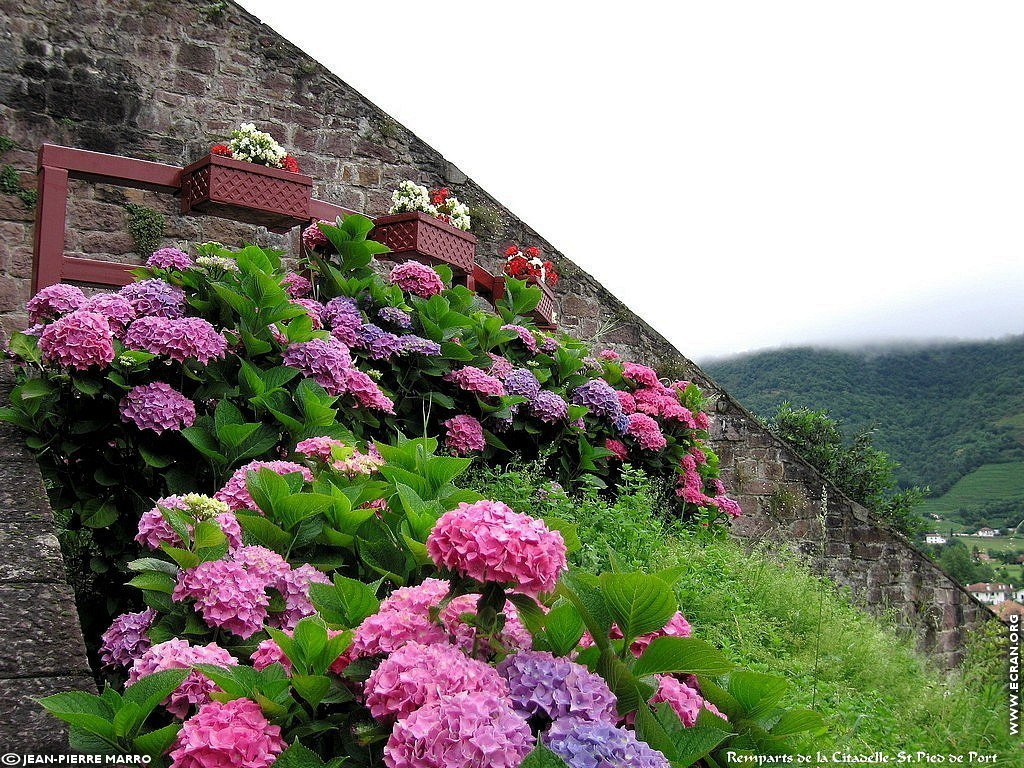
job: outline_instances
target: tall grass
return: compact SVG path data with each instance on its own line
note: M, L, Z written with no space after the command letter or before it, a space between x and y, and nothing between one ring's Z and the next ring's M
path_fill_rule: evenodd
M595 493L571 497L547 485L534 466L478 470L469 483L482 493L535 515L556 515L576 523L583 546L573 557L575 565L592 570L609 569L612 556L622 567L652 570L683 565L684 573L678 584L679 603L699 636L723 649L740 665L786 677L790 683L789 704L815 707L828 721L830 733L803 748L826 751L881 752L998 753L1000 765L1021 765L1022 741L1008 735L1008 696L1005 685L1006 655L1002 630L980 632L972 640L966 662L954 673L941 670L913 648L913 641L888 619L873 617L853 604L848 593L814 575L799 556L775 545L747 549L742 543L725 539L707 539L658 514L663 490L638 473L627 473L616 499L603 499Z

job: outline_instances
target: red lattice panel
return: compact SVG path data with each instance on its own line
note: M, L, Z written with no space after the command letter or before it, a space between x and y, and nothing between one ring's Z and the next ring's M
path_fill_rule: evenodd
M386 215L375 220L375 228L370 236L392 250L391 259L413 259L430 263L440 263L448 265L458 274L471 274L475 263L476 237L423 213L416 212Z
M312 188L312 177L211 155L183 169L181 179L182 212L198 211L202 213L264 226L273 231L285 231L308 220Z

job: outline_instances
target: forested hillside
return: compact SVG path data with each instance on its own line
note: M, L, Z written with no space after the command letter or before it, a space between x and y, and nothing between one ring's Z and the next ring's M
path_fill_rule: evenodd
M942 499L943 510L970 522L990 518L994 520L1011 517L1024 506L1024 473L1006 472L1003 466L1024 459L1024 335L1002 340L943 344L909 349L838 350L814 348L796 348L761 352L705 364L708 373L756 414L767 420L784 401L817 409L829 409L849 434L876 428L875 443L901 463L898 475L901 485L929 485L935 498L943 497L960 479L978 471L983 475L1002 478L989 495L989 484L968 483L975 493Z

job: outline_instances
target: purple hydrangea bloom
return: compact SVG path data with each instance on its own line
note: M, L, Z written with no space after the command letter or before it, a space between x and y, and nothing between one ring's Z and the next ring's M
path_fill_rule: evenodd
M82 306L83 310L98 313L107 318L109 325L118 339L122 338L127 327L137 317L137 313L129 301L119 294L113 293L99 293L87 299Z
M152 253L147 261L147 266L151 268L185 270L191 268L194 264L188 254L176 248L171 247L160 249Z
M540 350L546 354L551 355L558 351L560 349L560 345L554 337L546 336L543 339L540 345Z
M119 406L122 421L134 423L140 430L148 429L158 434L166 430L177 431L190 426L194 423L196 415L195 403L163 381L154 383L134 387L121 400Z
M570 768L669 768L670 764L665 756L637 737L634 732L608 723L565 718L555 722L543 737L546 745L563 759Z
M529 403L531 413L545 423L557 423L563 421L567 416L568 405L564 399L555 392L543 390Z
M379 319L385 322L404 330L412 329L412 318L408 313L395 307L386 306L380 309L377 314Z
M154 609L148 607L145 611L123 614L114 619L111 625L103 634L100 655L105 667L130 669L136 659L140 658L152 645L147 633L157 615Z
M540 384L533 372L525 368L518 368L509 372L502 377L507 395L514 395L526 397L529 400L534 400L540 392Z
M369 357L374 360L387 360L404 352L404 346L400 337L395 334L388 332L382 332L371 340L368 346Z
M331 328L341 325L348 327L357 327L362 324L362 318L356 300L350 297L340 296L329 300L325 306L324 319Z
M408 334L401 337L402 348L402 352L406 354L417 354L425 356L437 356L441 354L441 345L435 341L429 340L413 334Z
M620 414L614 421L614 425L620 434L626 434L630 428L630 416L625 414Z
M356 341L352 346L357 348L366 349L370 349L374 342L388 333L373 323L362 323L356 330Z
M584 383L573 390L570 402L574 404L587 406L595 416L604 417L614 422L622 415L622 406L615 389L602 379L596 378Z
M342 395L348 388L347 371L353 367L348 347L332 336L328 339L313 339L307 342L297 343L289 345L283 354L282 361L285 365L299 369L304 375L319 383L330 395Z
M118 293L130 302L140 317L151 316L175 319L183 317L185 312L185 299L183 290L159 278L154 278L132 283L123 287Z
M555 721L568 717L576 719L614 723L617 718L615 697L603 679L583 666L563 657L559 658L546 651L524 650L507 657L497 665L497 670L508 682L511 702L515 710L527 718L539 715Z
M126 347L169 357L180 362L193 358L204 365L214 358L223 358L227 349L227 341L207 320L195 317L170 318L158 316L144 316L133 322L125 334L124 341Z
M536 339L531 331L527 328L523 326L511 324L501 326L501 330L511 330L516 332L520 340L527 348L530 352L535 353L539 350Z

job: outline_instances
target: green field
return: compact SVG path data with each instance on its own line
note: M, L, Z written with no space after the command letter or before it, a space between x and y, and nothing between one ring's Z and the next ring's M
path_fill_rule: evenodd
M1019 502L1021 513L1020 517L1024 519L1024 461L983 465L959 480L942 497L926 499L921 508L922 515L934 513L945 517L957 514L960 510L973 508L981 501L1010 502Z

